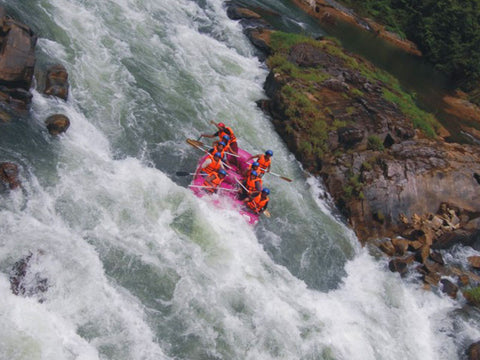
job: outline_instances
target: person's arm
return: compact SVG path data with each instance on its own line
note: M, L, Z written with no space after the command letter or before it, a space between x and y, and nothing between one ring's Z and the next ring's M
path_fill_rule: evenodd
M207 167L211 164L212 160L211 158L207 158L202 165L202 170Z
M246 160L247 162L252 159L257 158L261 155L258 154L256 155L254 155L250 157Z

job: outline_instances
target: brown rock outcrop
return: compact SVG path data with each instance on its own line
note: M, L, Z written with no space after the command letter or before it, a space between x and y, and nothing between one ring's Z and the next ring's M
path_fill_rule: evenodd
M16 164L9 162L2 162L4 163L0 163L0 182L2 182L4 186L5 186L12 190L18 188L21 184L18 178L19 170L18 172L18 167Z
M56 64L51 67L47 70L46 85L44 93L50 95L58 97L64 100L67 100L68 96L69 83L68 80L68 74L64 66L60 64Z
M32 82L36 58L35 57L35 49L37 37L29 27L10 18L6 15L4 9L0 7L0 42L1 46L0 51L0 102L4 103L6 107L18 111L26 110L31 101L31 95L29 92Z
M52 115L45 120L45 123L50 134L53 135L59 135L59 134L64 132L69 128L70 124L70 120L65 115L59 114L54 114L56 115Z

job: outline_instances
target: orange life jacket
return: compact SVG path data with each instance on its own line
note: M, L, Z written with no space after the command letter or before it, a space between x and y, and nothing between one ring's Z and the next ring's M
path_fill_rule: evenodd
M221 154L221 158L223 159L224 158L224 154L226 150L227 152L227 147L225 146L222 150L218 150L218 145L219 144L215 145L213 149L212 154L214 154L218 152L222 153Z
M216 188L223 182L224 178L220 178L217 172L212 172L209 176L213 174L214 175L214 179L211 180L210 183L205 180L203 184L203 186L209 187L205 189L205 190L212 193L215 192Z
M269 201L269 197L268 196L264 199L261 198L262 194L259 194L253 199L249 202L247 203L248 207L254 211L254 212L259 213L265 206L268 202Z
M206 167L201 170L210 175L212 172L216 172L220 169L221 165L221 160L220 158L217 162L215 159L213 155L209 155L210 160L211 158L211 163Z
M223 136L228 135L230 138L229 144L233 142L236 142L236 138L233 131L230 127L226 127L224 128L228 131L220 130L218 135L220 139L220 141L223 141ZM229 132L231 133L228 133Z
M271 158L267 160L265 155L261 155L258 159L257 161L260 165L259 166L259 170L262 174L266 172L265 171L271 163Z
M252 180L250 177L248 177L245 182L245 186L249 192L254 192L258 191L256 187L256 183L260 181L260 185L262 185L262 180L259 178L258 177ZM260 187L261 189L261 186Z

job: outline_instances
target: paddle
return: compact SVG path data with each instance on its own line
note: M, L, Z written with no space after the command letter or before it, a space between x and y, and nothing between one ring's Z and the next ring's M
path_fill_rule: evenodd
M269 213L268 209L267 209L263 211L263 214L268 218L272 217L271 216L270 211Z
M193 146L204 147L202 148L208 149L209 147L209 146L200 141L191 139L187 139L187 143ZM239 155L235 154L234 154L230 152L225 151L225 153L235 157L240 157Z
M265 173L270 174L280 178L288 182L292 182L293 180L289 178L283 176L272 172L267 172Z
M183 171L179 171L175 173L177 174L175 175L180 176L186 176L195 175L195 173L191 173Z

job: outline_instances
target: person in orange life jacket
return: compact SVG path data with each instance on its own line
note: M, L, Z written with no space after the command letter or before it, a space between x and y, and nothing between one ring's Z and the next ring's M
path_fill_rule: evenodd
M205 191L211 193L216 193L219 186L223 181L228 173L223 169L221 169L217 172L212 172L205 180L202 186L206 186Z
M259 163L259 176L261 177L263 176L265 172L270 172L271 162L271 157L273 156L273 152L272 150L268 150L263 154L259 154L252 156L248 159L246 160L248 161L252 159L257 158L257 162Z
M233 155L238 155L237 151L233 149L232 150L231 143L232 145L230 136L226 135L225 134L222 138L222 141L216 141L212 144L215 146L221 142L225 143L225 148L224 146L225 152L235 154ZM227 162L232 165L237 165L236 157L226 157Z
M251 211L257 214L259 214L265 211L266 210L268 205L269 199L268 195L270 194L270 190L268 188L264 188L257 196L252 199L248 198L247 198L243 200Z
M242 200L248 197L251 199L256 196L261 192L262 188L262 182L261 178L259 178L256 171L252 171L249 177L244 180L242 184L243 186L240 190L238 197L239 200Z
M200 172L202 176L210 175L212 172L217 171L221 168L223 168L223 166L221 158L221 152L217 152L212 155L210 153L202 165Z
M218 136L220 141L225 140L222 138L226 135L230 137L230 142L229 144L231 149L233 153L238 153L238 147L235 135L234 135L233 131L230 127L226 127L224 123L220 122L220 123L216 124L218 131L215 133L211 135L207 134L201 134L201 137L213 138Z
M217 142L212 149L209 150L209 153L214 154L220 151L222 160L223 160L225 155L225 151L228 151L228 148L226 148L226 143L222 141L221 142Z
M248 178L250 174L252 171L256 171L258 175L258 171L259 163L255 161L255 162L252 163L245 172L244 174L244 178Z

